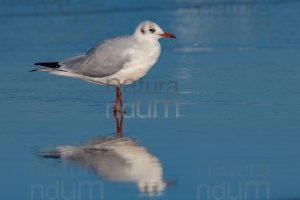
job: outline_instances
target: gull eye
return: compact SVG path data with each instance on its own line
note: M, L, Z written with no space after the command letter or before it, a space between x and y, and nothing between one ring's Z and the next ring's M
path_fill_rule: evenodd
M149 31L152 33L156 32L155 31L155 29L153 28L149 28Z

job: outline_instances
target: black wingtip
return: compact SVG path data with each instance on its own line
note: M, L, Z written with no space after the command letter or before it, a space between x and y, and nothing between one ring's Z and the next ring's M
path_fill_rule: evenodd
M61 158L61 153L60 155L59 151L53 150L55 151L44 151L44 152L42 151L38 152L38 156L42 157L43 158L48 158L57 159Z
M59 62L37 62L39 63L35 63L35 65L40 66L51 68L59 68L60 66Z
M61 155L43 155L40 157L47 158L56 159L60 159L61 157Z

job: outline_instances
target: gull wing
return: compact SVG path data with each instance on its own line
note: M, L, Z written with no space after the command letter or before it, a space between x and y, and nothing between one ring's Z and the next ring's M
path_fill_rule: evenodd
M132 38L127 36L125 37L120 37L107 40L93 48L85 54L79 55L70 59L65 60L59 63L61 66L59 69L70 72L86 76L93 77L105 77L116 73L122 69L126 63L130 61L130 57L127 50L131 47L131 42Z

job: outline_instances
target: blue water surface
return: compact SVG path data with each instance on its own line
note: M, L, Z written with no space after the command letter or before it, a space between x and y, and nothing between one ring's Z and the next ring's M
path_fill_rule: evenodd
M25 0L0 0L0 15L0 68L0 160L0 195L1 199L60 199L173 199L300 199L300 88L300 50L300 2L295 0L186 0L140 1L136 0L112 1L49 0L45 1ZM127 112L123 127L124 136L137 141L138 145L159 160L163 173L163 179L171 184L158 194L141 193L135 182L109 180L87 167L66 161L42 158L38 154L41 150L63 145L82 145L98 137L112 137L117 132L111 106L114 102L115 88L102 87L76 79L55 76L44 73L30 73L34 63L40 61L56 61L85 52L105 38L132 33L138 23L146 19L156 21L164 30L176 34L177 40L161 39L162 53L154 68L134 86L123 88L123 98ZM80 188L79 183L96 181L100 182L98 189Z

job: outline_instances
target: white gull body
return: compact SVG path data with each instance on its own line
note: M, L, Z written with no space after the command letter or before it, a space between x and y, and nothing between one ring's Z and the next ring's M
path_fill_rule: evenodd
M173 34L163 32L163 31L156 23L149 21L144 21L137 26L133 35L117 37L106 40L85 54L82 54L59 62L56 68L48 67L40 69L40 71L47 71L53 74L64 76L79 78L94 83L104 85L115 85L117 86L130 84L135 81L143 77L151 68L155 64L161 53L161 47L159 41L160 37L175 38ZM35 64L43 66L40 62Z

